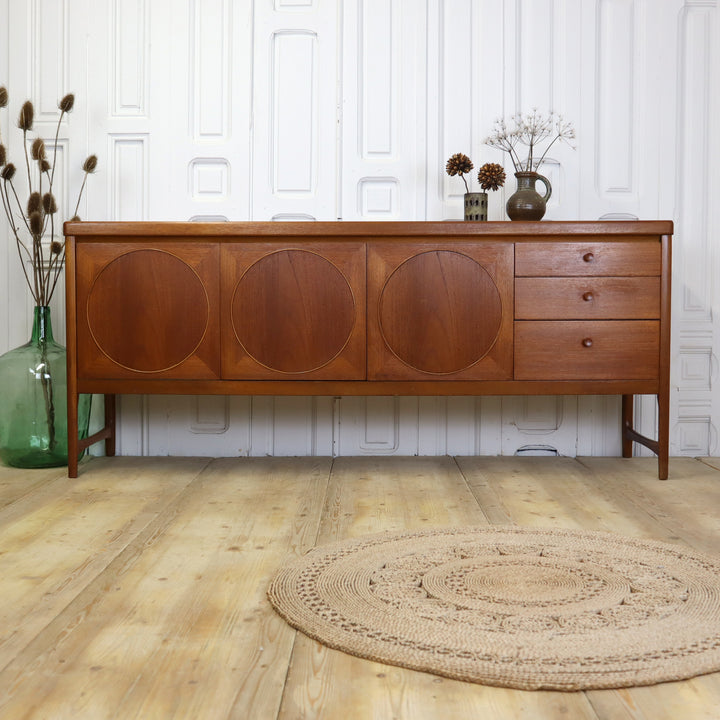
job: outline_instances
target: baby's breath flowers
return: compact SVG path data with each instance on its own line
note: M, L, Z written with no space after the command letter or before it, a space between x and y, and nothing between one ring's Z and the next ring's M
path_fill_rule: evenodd
M56 239L55 234L58 207L54 192L54 178L59 132L64 115L72 111L74 104L74 94L67 94L57 103L60 111L52 153L52 164L49 159L45 140L38 136L31 141L27 134L33 130L34 108L30 99L22 105L18 118L17 125L23 136L24 163L27 176L27 202L23 205L15 184L16 166L8 161L7 151L0 133L0 199L18 250L22 270L37 306L49 305L63 267L65 258L64 241ZM83 181L79 192L73 220L79 220L77 213L88 175L96 170L97 157L91 154L83 163ZM0 108L7 107L9 98L6 87L0 87ZM31 276L26 267L28 262L33 267ZM49 234L49 242L47 248L43 240Z
M508 153L516 172L536 171L545 159L549 150L557 141L565 142L574 148L571 141L575 139L575 131L571 123L558 114L551 111L548 115L541 115L536 108L531 113L523 114L519 113L512 117L509 124L505 119L497 120L489 137L485 139L485 144ZM527 158L521 158L519 151L522 146L527 147Z

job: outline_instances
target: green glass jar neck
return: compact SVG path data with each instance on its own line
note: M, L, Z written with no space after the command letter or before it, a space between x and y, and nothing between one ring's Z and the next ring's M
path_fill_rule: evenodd
M34 309L34 315L31 339L32 343L54 342L51 320L51 312L49 306L36 306Z

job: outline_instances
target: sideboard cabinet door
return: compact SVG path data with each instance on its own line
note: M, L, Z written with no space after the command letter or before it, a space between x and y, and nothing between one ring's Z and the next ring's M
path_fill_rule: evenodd
M147 241L141 244L134 242L83 242L78 244L76 256L77 274L77 313L78 373L80 378L95 379L155 378L176 379L219 379L219 249L217 243Z
M419 242L373 243L368 250L368 380L511 380L513 368L513 275L514 249L512 243L443 243L442 248Z
M225 242L221 249L222 283L222 375L224 379L338 380L365 380L365 244L360 242L306 242L296 247L265 242Z

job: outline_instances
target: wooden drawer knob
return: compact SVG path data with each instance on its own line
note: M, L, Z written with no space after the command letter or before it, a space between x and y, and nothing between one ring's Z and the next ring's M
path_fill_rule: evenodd
M587 252L589 253L584 254L583 259L584 262L590 263L594 261L594 254L591 252Z
M587 348L591 347L593 344L593 340L590 338L584 338L582 341L582 345Z
M589 292L585 292L582 296L582 299L587 302L593 301L594 297L592 292L588 291Z

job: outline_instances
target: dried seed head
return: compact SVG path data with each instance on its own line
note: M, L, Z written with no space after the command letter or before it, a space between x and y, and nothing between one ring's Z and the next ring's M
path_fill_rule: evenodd
M485 163L480 169L478 173L478 180L483 190L491 190L495 191L504 185L506 178L506 174L503 167L496 163Z
M63 248L63 243L62 243L58 241L53 241L50 248L52 253L56 255L58 255L62 252Z
M48 173L51 168L51 164L46 159L42 159L38 161L39 168L41 173L46 173L47 171Z
M31 101L27 100L23 105L20 112L18 120L18 127L22 130L26 132L32 129L34 117L34 107Z
M31 214L29 218L30 224L30 230L34 236L42 236L42 227L43 223L42 221L42 217L39 211L36 211Z
M49 215L57 212L57 206L56 201L52 193L48 192L43 196L42 201L43 209L45 213Z
M77 222L81 221L81 219L79 215L74 215L70 220L70 222Z
M42 198L39 192L32 192L28 198L27 209L27 214L29 218L34 212L38 212L42 206Z
M64 113L68 113L72 111L74 103L74 94L70 93L63 97L60 101L58 106L60 110Z
M11 181L16 171L16 167L12 163L8 163L0 172L0 177L5 181Z
M6 149L4 145L0 143L0 167L4 166L6 164L7 160L7 153Z
M451 176L458 175L456 174L462 175L470 172L474 167L472 162L469 157L461 153L456 153L449 158L446 164L446 172Z
M8 91L4 86L0 86L0 108L6 107L8 103Z
M87 173L93 173L97 166L97 155L91 155L86 158L83 164L83 170Z
M46 158L46 154L45 145L43 139L38 137L33 141L31 149L32 158L35 160L41 160Z

